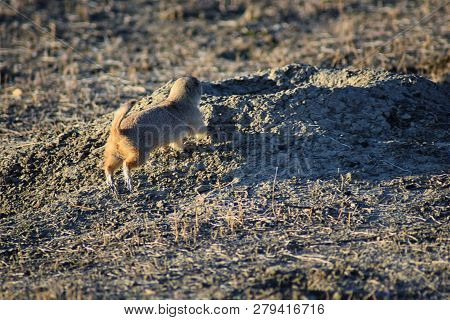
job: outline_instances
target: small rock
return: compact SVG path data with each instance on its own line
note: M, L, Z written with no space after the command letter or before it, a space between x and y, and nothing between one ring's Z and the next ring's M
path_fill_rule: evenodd
M199 163L198 165L197 163L196 170L199 170L200 171L205 169L206 168L204 164L203 163Z
M406 120L410 120L412 118L410 114L406 113L402 114L400 116L401 119Z
M23 92L22 91L20 88L17 88L13 90L12 93L13 97L19 99L21 98Z
M210 188L208 185L202 185L198 186L195 190L196 192L201 193L205 192L211 189Z

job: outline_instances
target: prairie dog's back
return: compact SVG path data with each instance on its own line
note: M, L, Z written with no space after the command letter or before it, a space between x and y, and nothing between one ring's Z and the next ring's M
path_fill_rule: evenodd
M202 91L201 84L196 78L190 77L184 77L177 80L172 87L167 99L160 104L130 115L122 121L120 128L123 135L134 141L140 151L146 152L159 147L169 144L174 141L178 141L184 137L195 133L199 127L204 126L202 114L198 107Z

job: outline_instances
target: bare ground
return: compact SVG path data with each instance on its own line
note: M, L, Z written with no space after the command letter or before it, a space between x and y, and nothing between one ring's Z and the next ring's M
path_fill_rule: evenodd
M222 8L220 2L202 2L203 7L177 6L125 6L123 2L91 8L83 5L48 6L37 1L15 2L16 6L75 47L81 55L35 30L30 22L19 20L10 9L1 11L2 47L2 80L0 185L0 298L85 298L248 298L307 298L448 299L449 249L449 119L448 61L437 68L405 70L423 74L437 83L416 75L400 75L381 70L324 68L362 62L398 72L397 54L403 55L403 65L420 65L417 61L440 61L449 56L444 22L411 30L409 37L399 39L400 43L429 34L431 44L423 50L388 51L384 66L363 56L329 64L323 32L354 18L354 39L361 39L355 24L368 23L367 37L384 39L413 17L432 12L440 3L424 2L410 13L408 2L378 6L369 1L340 8L326 0L317 6L302 2L295 6L286 1L286 9L235 1ZM150 95L151 89L186 71L203 78L205 91L201 104L212 138L211 143L188 141L185 153L157 152L143 169L135 172L136 189L129 195L119 178L120 196L114 196L106 187L99 165L113 108L130 97L143 97L137 109L156 103L166 96L170 81ZM375 18L395 14L391 28L383 28L387 35L378 34ZM251 32L265 28L278 42L272 47L259 41L264 38ZM247 53L238 52L231 38L253 39ZM434 21L448 21L445 7L434 16ZM329 37L331 48L344 48L338 37ZM300 60L323 66L292 64L279 68L275 66ZM312 52L300 44L306 36ZM260 73L255 70L261 66L274 67ZM232 75L249 72L253 75L237 77ZM287 59L274 63L270 57ZM189 41L184 40L182 31L189 34Z

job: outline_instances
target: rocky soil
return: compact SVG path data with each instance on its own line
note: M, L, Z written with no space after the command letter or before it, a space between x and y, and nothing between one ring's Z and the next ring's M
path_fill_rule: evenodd
M186 141L187 149L182 153L162 150L155 152L145 166L133 174L136 189L131 193L126 192L122 179L118 178L120 194L114 196L106 186L101 168L102 152L113 113L90 120L56 124L45 131L31 133L25 137L13 131L4 134L0 165L0 298L215 298L238 299L267 298L448 299L449 246L449 168L450 144L448 127L450 94L444 86L415 75L403 75L369 69L328 69L299 64L292 64L250 75L203 83L205 93L200 104L212 138L210 142ZM135 110L147 107L164 99L170 87L170 82L143 98Z

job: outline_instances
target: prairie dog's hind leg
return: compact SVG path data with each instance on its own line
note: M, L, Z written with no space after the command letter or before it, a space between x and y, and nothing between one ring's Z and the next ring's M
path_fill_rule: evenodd
M108 171L105 171L106 182L109 187L113 189L115 188L114 183L114 181L112 173Z
M106 181L107 185L111 188L114 193L118 193L116 187L114 183L114 179L113 175L116 169L122 164L122 160L114 155L112 154L105 154L105 161L104 168Z
M137 154L133 154L129 156L128 156L123 163L123 174L125 182L127 188L131 193L132 189L132 186L130 172L131 174L131 169L137 167L139 163Z

